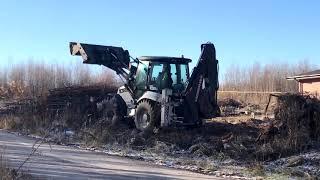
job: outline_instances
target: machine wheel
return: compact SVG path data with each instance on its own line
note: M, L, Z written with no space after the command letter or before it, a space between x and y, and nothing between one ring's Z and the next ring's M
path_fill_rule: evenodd
M160 109L156 104L146 100L144 100L138 104L136 111L135 118L135 122L136 128L144 132L149 131L153 131L153 130L160 122Z
M103 115L105 120L113 126L118 125L118 124L123 122L124 121L124 117L126 114L126 105L122 98L118 95L116 95L112 97L107 99L104 99L102 103L103 107Z

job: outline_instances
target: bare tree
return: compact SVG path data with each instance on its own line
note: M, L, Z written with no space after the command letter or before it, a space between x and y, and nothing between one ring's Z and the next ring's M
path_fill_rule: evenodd
M291 81L287 81L286 77L302 73L313 70L316 66L311 65L308 60L302 60L296 64L291 65L287 63L277 64L271 64L261 65L256 62L250 66L242 67L238 65L231 65L226 71L223 77L224 77L221 83L221 89L224 90L251 91L260 91L264 92L279 91L289 91L293 92L298 90L297 82Z
M0 86L2 92L6 92L10 94L9 96L23 96L36 97L43 96L47 94L49 89L55 88L72 86L76 85L83 86L95 84L105 84L115 86L119 86L118 80L114 74L105 68L102 69L98 68L94 69L87 65L80 63L72 65L47 64L47 63L36 61L30 60L23 64L13 64L7 68L4 67L0 68Z

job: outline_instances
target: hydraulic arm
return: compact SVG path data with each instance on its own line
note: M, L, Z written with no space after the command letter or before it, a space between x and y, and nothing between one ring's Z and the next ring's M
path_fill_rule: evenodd
M70 45L70 51L71 55L82 56L83 60L83 63L90 64L94 64L103 65L113 70L118 74L122 76L126 79L128 80L128 74L129 73L124 70L129 68L130 59L129 52L120 47L108 46L97 45L87 44L82 43L70 42L69 47Z
M187 114L186 117L192 117L191 121L200 116L204 118L209 118L218 116L221 113L217 104L217 91L219 87L218 78L218 61L216 58L216 53L214 45L211 43L201 44L201 54L197 64L194 69L188 81L188 84L185 90L186 101L189 106L191 112L193 111L191 115Z

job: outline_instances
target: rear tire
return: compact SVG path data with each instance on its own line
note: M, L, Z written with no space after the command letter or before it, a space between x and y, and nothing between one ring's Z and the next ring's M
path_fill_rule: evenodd
M160 108L157 104L147 100L144 100L140 102L137 107L135 117L135 124L137 129L143 132L152 132L155 127L159 125L160 121Z

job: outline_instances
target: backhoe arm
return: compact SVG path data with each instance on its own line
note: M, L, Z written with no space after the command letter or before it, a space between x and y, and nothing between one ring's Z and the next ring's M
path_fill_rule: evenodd
M211 43L201 44L201 54L199 60L192 73L188 81L188 84L184 92L186 97L186 100L190 107L190 110L193 111L191 116L187 115L188 116L193 118L193 119L200 115L203 118L208 118L215 117L220 115L220 110L217 104L217 91L219 87L218 78L218 61L216 58L216 53L214 45Z

